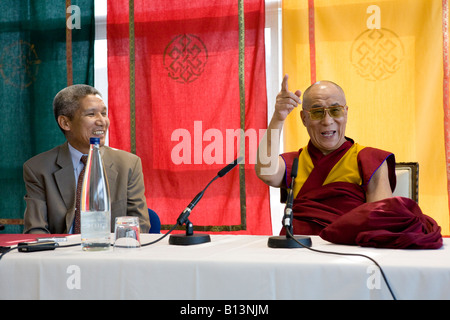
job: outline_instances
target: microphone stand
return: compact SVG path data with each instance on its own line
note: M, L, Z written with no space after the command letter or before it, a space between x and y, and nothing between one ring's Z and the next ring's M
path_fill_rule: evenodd
M202 197L207 188L209 187L212 182L228 173L232 169L242 160L242 156L238 158L219 171L217 175L212 179L200 193L198 193L188 206L180 215L177 220L177 225L183 226L181 225L186 224L186 230L185 234L174 234L169 237L169 244L176 245L192 245L204 243L211 241L209 234L194 234L194 226L188 218L192 210Z
M169 238L169 244L174 245L192 245L206 243L211 241L209 234L205 234L199 233L194 234L194 230L193 225L188 218L187 220L186 218L186 230L185 234L172 234Z
M191 212L194 207L202 197L205 191L213 181L214 181L220 176L215 176L201 192L196 195L189 205L180 215L177 220L177 224L181 226L181 225L186 224L186 230L185 234L174 234L169 237L169 244L176 245L192 245L204 243L211 241L209 234L194 234L194 227L192 223L188 218Z
M293 209L292 211L294 197L293 192L295 179L297 175L298 163L298 158L295 158L292 166L291 175L291 184L288 190L288 195L284 212L283 221L282 220L283 225L286 229L286 236L275 236L269 237L268 242L268 246L272 248L298 248L311 247L312 243L311 238L307 236L293 235Z

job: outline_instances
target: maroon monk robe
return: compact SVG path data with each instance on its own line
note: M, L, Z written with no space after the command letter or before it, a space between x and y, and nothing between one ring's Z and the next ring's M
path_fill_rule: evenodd
M367 191L367 186L372 176L386 159L387 162L391 187L393 191L396 183L395 172L395 158L393 154L382 150L366 147L357 153L357 167L362 181L361 185L342 181L334 182L323 185L330 172L339 160L347 154L354 143L352 139L346 138L347 140L340 148L324 156L310 141L307 147L314 167L309 176L294 199L293 209L294 213L293 225L294 233L316 235L324 228L344 214L366 202L365 192ZM282 154L286 166L285 187L290 186L291 180L290 176L293 159L301 153L302 149L298 151ZM283 228L280 234L285 234Z
M388 167L388 172L391 189L394 190L396 181L395 176L395 159L393 154L380 150L366 147L357 152L357 164L361 180L361 184L352 183L341 181L323 184L332 169L340 160L351 152L353 141L347 138L346 142L338 149L328 155L324 155L310 143L307 147L314 167L294 200L294 218L293 225L295 234L319 234L323 239L335 243L384 248L419 249L436 249L442 247L441 229L433 219L423 213L417 203L411 199L400 197L393 197L366 204L365 195L369 181L375 172L386 159ZM286 186L290 186L291 165L294 158L300 155L302 149L297 152L282 154L286 164Z
M393 197L378 201L364 204L354 209L342 216L325 228L320 233L320 237L326 240L334 243L343 244L358 245L366 247L371 247L405 249L437 249L441 247L443 243L441 233L441 229L434 219L422 213L417 203L411 199L402 197Z

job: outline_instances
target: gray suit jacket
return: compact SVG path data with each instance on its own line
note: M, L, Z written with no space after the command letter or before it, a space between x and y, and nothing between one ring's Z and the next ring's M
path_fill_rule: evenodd
M30 159L23 166L23 175L27 192L25 196L26 206L24 217L24 233L39 233L68 234L72 225L75 214L75 195L76 191L74 170L67 142ZM148 232L150 225L145 195L145 189L141 161L139 157L130 153L105 146L100 149L105 167L111 193L111 231L113 232L116 216L139 216L141 232Z

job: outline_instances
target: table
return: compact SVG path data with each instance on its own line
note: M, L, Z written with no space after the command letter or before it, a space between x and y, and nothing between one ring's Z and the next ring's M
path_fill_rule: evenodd
M362 257L329 255L310 251L306 249L274 249L267 246L268 236L230 235L211 235L211 243L189 246L169 245L168 238L150 246L122 251L83 252L79 246L31 253L21 253L16 250L9 253L0 260L0 299L220 299L244 300L253 299L392 299L377 267L371 261ZM437 250L408 250L365 248L354 246L335 245L313 236L313 248L322 250L365 254L375 259L382 267L394 292L398 299L450 299L450 239L444 239L444 246ZM146 243L156 239L161 235L143 234L140 242ZM69 243L75 243L80 240L79 235L69 236Z

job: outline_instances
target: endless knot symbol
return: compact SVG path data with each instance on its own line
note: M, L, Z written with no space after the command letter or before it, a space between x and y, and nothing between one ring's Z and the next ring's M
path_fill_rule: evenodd
M208 59L208 53L206 47L199 37L191 34L184 34L174 37L165 49L163 62L169 76L177 82L188 83L195 81L203 72Z
M400 67L404 54L404 50L403 45L399 38L393 31L383 29L370 29L365 31L356 39L352 45L350 56L350 61L356 69L359 75L365 79L374 81L379 80L384 80L392 76Z
M41 62L36 53L35 46L24 41L20 40L12 44L4 49L0 58L0 72L6 83L22 89L28 87L36 80L36 76L38 72L38 67Z

